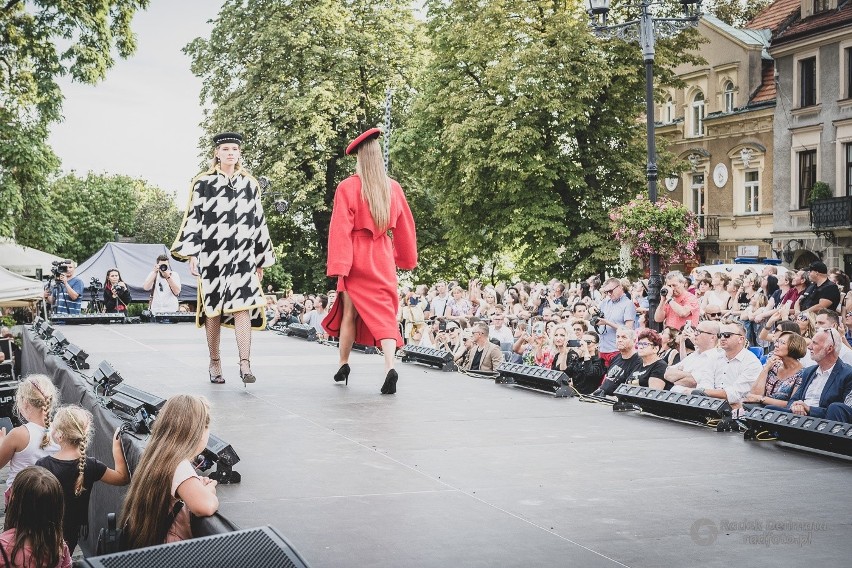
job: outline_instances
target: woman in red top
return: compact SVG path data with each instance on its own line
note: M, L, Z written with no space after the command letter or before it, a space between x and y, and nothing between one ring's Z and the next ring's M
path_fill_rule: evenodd
M380 345L384 355L386 377L380 393L395 394L398 376L393 367L396 348L403 345L397 322L397 267L406 270L413 269L417 261L416 236L413 217L400 185L386 175L378 138L382 133L377 127L365 132L350 143L346 150L347 155L356 154L356 174L343 180L336 189L328 239L327 275L338 279L338 299L322 323L329 335L340 337L340 368L334 376L334 381L347 383L350 371L348 360L353 344Z

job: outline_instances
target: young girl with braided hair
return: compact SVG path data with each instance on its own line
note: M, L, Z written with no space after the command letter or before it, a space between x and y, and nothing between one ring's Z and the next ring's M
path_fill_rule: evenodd
M52 472L57 478L62 486L65 500L65 512L63 522L63 534L69 549L73 552L79 539L81 527L88 527L89 496L95 481L101 481L109 485L122 486L129 482L128 468L122 449L119 428L113 438L112 451L116 469L111 469L96 459L85 454L92 438L92 416L90 412L76 405L69 405L58 408L52 424L53 438L58 442L60 449L56 454L39 459L36 464Z
M59 403L59 397L57 391L51 380L46 375L34 374L21 381L17 389L15 399L15 411L26 423L13 429L7 434L4 429L0 429L0 469L9 463L5 502L8 506L11 489L17 473L27 467L35 464L37 460L58 451L59 447L50 439L49 432L50 422L54 407Z

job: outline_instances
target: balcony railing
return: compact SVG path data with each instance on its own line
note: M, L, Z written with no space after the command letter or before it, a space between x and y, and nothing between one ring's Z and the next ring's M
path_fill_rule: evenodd
M696 215L699 227L699 240L717 240L719 236L719 216L715 215Z
M816 229L837 228L848 228L852 227L852 196L846 196L844 197L838 197L814 200L810 205L810 220L812 228Z

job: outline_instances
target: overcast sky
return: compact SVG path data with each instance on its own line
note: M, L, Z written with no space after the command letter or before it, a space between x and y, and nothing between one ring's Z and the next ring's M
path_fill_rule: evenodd
M198 140L202 135L199 96L202 81L191 74L189 58L180 49L196 37L208 37L213 25L206 23L218 15L223 0L152 0L147 10L136 14L131 25L139 41L136 54L127 60L120 60L108 71L106 80L94 86L85 86L68 82L61 83L65 99L63 106L64 121L53 127L49 142L62 161L62 169L67 172L73 170L82 175L91 170L97 173L124 174L141 178L171 193L176 193L181 207L189 189L189 183L200 167Z

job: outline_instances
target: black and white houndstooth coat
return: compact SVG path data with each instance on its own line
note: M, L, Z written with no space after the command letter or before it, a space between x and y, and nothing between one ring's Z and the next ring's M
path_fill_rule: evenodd
M257 180L241 168L230 178L217 168L198 175L192 182L190 198L181 228L171 250L172 256L179 260L186 260L193 255L198 258L199 273L196 324L202 326L206 317L222 315L222 325L233 326L233 312L251 310L252 329L265 329L265 300L256 271L257 267L268 267L274 264L275 258L260 198L260 189Z

